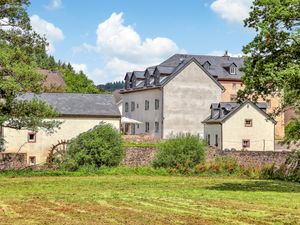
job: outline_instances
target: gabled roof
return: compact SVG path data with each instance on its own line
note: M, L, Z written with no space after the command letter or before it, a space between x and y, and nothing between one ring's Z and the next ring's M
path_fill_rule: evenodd
M144 75L145 71L134 71L132 74L131 79L134 75L137 79L144 79Z
M189 60L187 59L195 58L202 66L207 60L211 65L207 70L212 76L216 77L220 80L224 79L228 79L228 80L232 79L236 80L236 79L240 80L243 74L244 73L240 71L240 68L242 68L244 64L244 57L238 57L220 56L198 55L179 54L175 54L160 64L162 66L175 66L175 67L182 63L182 61ZM231 64L233 63L237 66L237 70L235 75L230 74L224 67L225 64Z
M157 71L161 74L164 74L169 75L173 73L176 67L164 66L156 66L155 71L154 70L154 74L156 70Z
M67 116L95 116L100 117L98 116L111 117L121 117L120 113L114 99L113 95L103 94L90 94L68 93L45 93L39 94L27 93L18 97L18 100L31 100L35 98L39 99L47 103L55 109L59 114Z
M215 103L211 105L211 108L216 109L224 108L228 106L229 111L225 114L217 114L212 118L211 119L211 115L206 119L201 123L223 123L236 113L247 104L250 104L264 116L275 124L276 124L276 121L269 116L265 111L267 107L267 104L265 103L258 103L254 104L253 102L249 101L245 101L244 103L240 104L236 102L227 102Z
M128 80L126 79L130 80L132 75L132 72L127 72L125 76L124 80Z

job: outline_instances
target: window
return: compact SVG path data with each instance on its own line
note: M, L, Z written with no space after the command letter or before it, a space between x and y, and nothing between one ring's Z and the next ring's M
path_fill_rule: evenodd
M233 94L230 95L230 100L231 102L235 102L237 99L237 95Z
M136 124L136 128L139 129L139 124Z
M128 112L129 110L129 106L127 101L125 104L125 112Z
M215 146L218 147L218 135L215 135Z
M139 104L136 104L136 108L138 109L139 108Z
M36 164L36 157L34 156L30 156L29 159L29 166L37 165Z
M236 90L236 83L233 83L232 85L232 89Z
M252 127L252 119L245 119L245 127Z
M35 143L36 141L36 133L32 132L29 132L28 135L28 142L31 143Z
M267 108L271 108L271 100L269 98L267 101L266 99L267 107Z
M145 125L145 132L148 133L150 129L149 130L150 126L149 128L149 122L146 122Z
M155 132L158 133L159 131L159 122L155 122Z
M244 148L249 148L250 146L250 140L248 139L244 139L242 142L243 149Z
M147 100L145 100L145 110L149 110L149 101Z
M159 100L157 99L155 99L155 110L158 110L159 108Z
M131 111L134 111L135 109L135 102L131 102Z
M210 145L210 133L209 135L208 133L207 138L208 145Z
M0 126L0 137L3 137L4 135L3 128L4 127Z
M231 66L230 69L230 74L234 75L235 73L236 75L236 67L235 66Z

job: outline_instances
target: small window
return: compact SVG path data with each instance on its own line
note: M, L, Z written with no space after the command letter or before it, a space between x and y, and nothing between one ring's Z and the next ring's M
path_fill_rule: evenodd
M147 100L145 100L145 110L149 110L149 101Z
M159 131L159 122L155 122L155 132L158 133Z
M149 122L146 122L145 125L145 132L148 133L149 133L150 127L149 126Z
M159 100L157 99L155 99L155 110L158 110L159 108Z
M269 98L267 101L266 99L267 107L267 108L271 108L271 100Z
M249 148L250 146L250 140L248 139L244 139L242 142L243 149L244 148Z
M235 75L236 73L236 67L235 66L231 66L230 69L230 74Z
M218 147L218 135L215 135L215 146Z
M236 90L236 83L233 83L232 85L232 89Z
M127 101L125 104L125 112L128 112L129 110L129 106Z
M139 104L136 104L136 108L138 109L139 108Z
M237 99L237 95L233 94L230 95L230 100L231 102L235 102Z
M245 127L252 127L252 119L245 119Z
M28 142L31 143L35 143L36 141L36 133L32 132L29 132L28 135Z
M208 134L207 137L207 142L209 146L210 144L210 134Z
M29 159L29 166L33 166L36 165L36 157L34 156L30 156Z
M135 109L135 102L131 102L131 111L134 111Z
M139 129L139 124L136 124L136 128Z

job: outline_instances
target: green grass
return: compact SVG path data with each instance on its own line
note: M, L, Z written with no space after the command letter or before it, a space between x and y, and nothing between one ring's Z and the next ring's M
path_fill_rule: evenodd
M148 171L145 176L130 175L129 171L127 175L77 176L72 173L59 174L62 176L46 176L36 176L40 173L27 173L28 177L10 173L2 174L0 178L0 224L142 224L300 224L300 184L296 183L277 181L254 180L218 177L211 178L205 177L151 176Z

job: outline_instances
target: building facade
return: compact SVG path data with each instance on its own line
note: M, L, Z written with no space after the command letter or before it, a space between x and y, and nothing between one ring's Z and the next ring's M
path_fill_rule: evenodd
M209 113L205 107L209 108L211 103L216 102L235 102L239 90L244 89L241 78L243 74L240 70L244 64L244 58L240 57L231 57L227 55L221 56L188 55L184 54L176 54L156 66L150 67L143 71L128 72L125 77L125 88L121 91L123 95L123 115L132 119L136 119L144 123L151 119L150 128L146 130L145 126L149 125L138 125L133 128L133 125L128 126L127 132L136 134L149 133L159 137L164 137L173 132L195 131L196 129L190 129L188 124L191 123L198 127L199 133L203 135L203 126L200 121L185 118L195 118L196 111L201 114L205 112ZM222 88L222 90L213 88L208 91L207 81L200 80L206 76L193 76L200 73L194 68L187 69L181 74L185 74L173 80L172 75L190 60L194 60L198 66L217 82ZM133 99L138 99L139 105L149 98L150 104L154 104L156 97L161 101L161 111L147 112L145 116L141 115L145 112L136 110L131 112L131 106ZM275 135L278 139L284 137L284 130L285 122L284 113L276 117ZM276 107L280 106L280 97L276 96L271 96L266 99L267 105L267 113L272 113ZM162 119L159 123L163 129L156 133L154 131L155 122L153 117ZM166 80L171 80L170 84L164 85ZM152 92L153 89L158 89L157 93ZM124 110L127 103L128 105L128 110ZM220 99L214 102L213 99ZM176 128L173 128L174 124L176 124ZM262 99L258 101L266 101ZM156 115L160 113L160 116Z
M204 137L204 127L201 122L206 118L209 113L209 107L213 102L221 100L221 94L223 88L199 63L196 59L192 58L183 61L178 65L174 67L168 66L157 66L153 68L149 68L145 71L142 76L138 73L133 72L130 79L128 72L125 78L126 83L125 85L126 89L121 91L123 95L123 116L142 122L142 124L131 125L126 129L126 133L133 134L142 134L146 133L151 134L158 138L167 138L178 133L190 133L197 134Z
M81 94L57 93L45 93L40 95L26 94L20 97L20 101L22 99L29 100L36 97L44 101L56 109L61 116L55 119L56 120L62 122L59 129L56 129L54 133L50 134L41 128L38 132L34 132L27 130L18 130L7 128L2 129L5 140L5 149L4 153L26 153L28 164L32 165L46 162L50 150L52 146L57 144L61 141L68 141L82 133L87 131L102 122L110 124L116 129L120 130L120 120L121 116L113 98L111 95Z
M269 119L266 111L268 106L264 103L254 104L250 102L245 102L244 104L240 105L236 103L228 102L224 102L211 105L211 115L203 122L205 125L205 138L210 146L212 146L222 150L232 151L233 150L266 151L274 151L275 147L275 142L274 138L275 130L275 120Z

